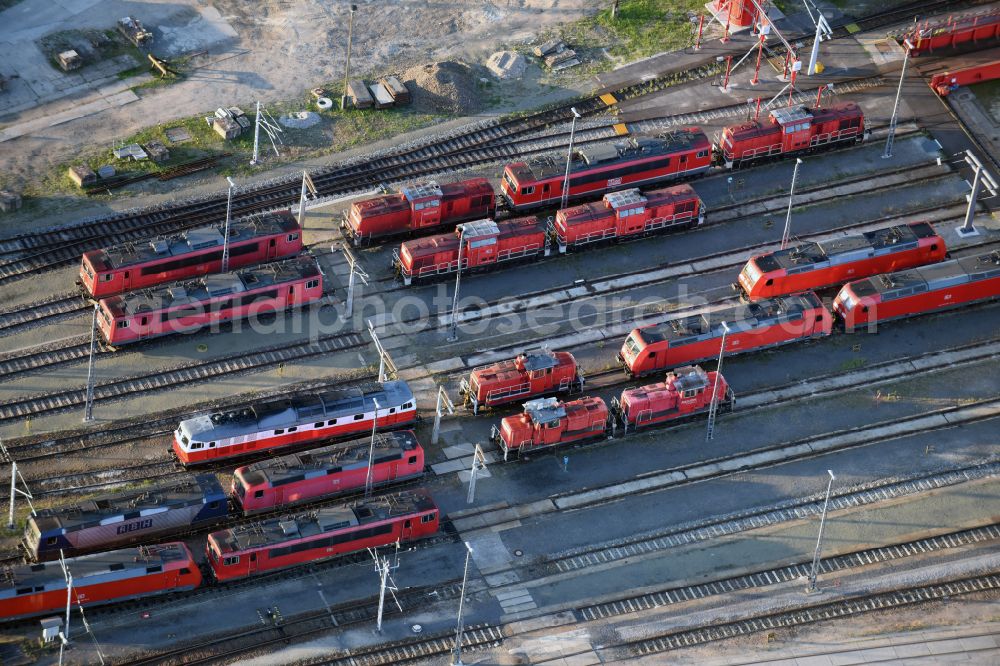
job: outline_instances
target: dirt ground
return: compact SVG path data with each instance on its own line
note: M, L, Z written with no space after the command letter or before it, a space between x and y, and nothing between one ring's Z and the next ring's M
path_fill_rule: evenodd
M338 82L343 75L350 3L338 0L264 0L252 3L235 0L219 0L211 4L187 0L150 0L149 12L161 18L152 26L158 49L199 54L191 60L192 73L177 83L134 90L139 99L5 141L0 152L0 185L20 189L89 147L107 146L146 127L232 105L250 109L257 98L266 103L306 99L306 91L320 84ZM600 0L469 0L442 3L437 0L356 0L351 68L352 77L402 71L414 65L444 60L461 60L478 65L502 44L530 42L546 28L583 17L601 5ZM79 18L71 13L42 25L28 10L39 0L27 0L0 14L6 35L0 36L0 51L16 43L21 35L37 39L39 35L65 30ZM104 90L81 91L69 97L0 117L0 130L64 110L73 104L107 97L109 86L128 94L128 82L112 78ZM87 24L112 25L119 16L131 13L142 19L142 10L129 3L113 0L96 4L85 2ZM77 203L60 197L31 210L32 217L53 215L53 223L66 221L60 214ZM537 91L528 89L523 97L537 101Z

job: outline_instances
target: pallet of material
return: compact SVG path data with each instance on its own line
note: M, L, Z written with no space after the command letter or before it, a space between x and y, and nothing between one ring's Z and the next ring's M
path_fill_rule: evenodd
M404 105L411 103L411 97L409 92L405 85L395 76L388 76L379 81L388 91L397 105Z
M551 70L556 71L580 64L580 61L577 57L576 53L571 49L567 49L558 53L549 56L545 58L545 63Z
M566 47L561 40L555 39L544 43L541 45L534 48L533 52L536 57L543 58L546 56L561 50Z
M394 105L394 101L392 96L386 87L381 83L375 83L368 87L374 99L374 105L376 109L382 109L390 107Z
M348 95L351 100L352 106L359 109L365 109L370 108L374 105L374 101L363 80L355 80L348 83Z

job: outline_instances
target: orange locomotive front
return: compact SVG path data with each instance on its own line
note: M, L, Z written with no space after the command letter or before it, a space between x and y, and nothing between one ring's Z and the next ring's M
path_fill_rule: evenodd
M684 366L667 373L665 381L623 391L620 397L612 400L611 411L624 432L691 416L708 411L714 395L718 404L733 407L735 403L735 395L723 376L715 371L706 372L699 366Z
M539 352L520 354L514 359L475 368L468 379L462 381L460 391L465 397L465 403L476 415L481 407L489 407L552 393L561 393L582 390L584 380L575 359L570 352Z
M524 403L524 412L518 415L505 417L499 427L493 426L491 437L503 451L505 460L512 451L519 455L529 451L604 436L609 427L609 410L602 398L589 396L570 402L561 402L552 397L532 400Z

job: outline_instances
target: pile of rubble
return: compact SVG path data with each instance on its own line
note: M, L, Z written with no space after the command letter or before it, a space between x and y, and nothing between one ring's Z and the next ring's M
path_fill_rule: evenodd
M533 53L538 57L543 60L544 64L552 71L557 71L581 64L576 52L568 47L562 40L555 39L544 43L533 49Z
M516 52L506 51L500 51L492 54L487 61L486 66L497 78L502 80L509 79L519 79L524 73L526 69L526 63L524 57Z
M406 70L401 77L411 93L414 106L424 111L454 114L466 114L479 110L481 102L473 73L467 65L457 62L446 61L417 66Z

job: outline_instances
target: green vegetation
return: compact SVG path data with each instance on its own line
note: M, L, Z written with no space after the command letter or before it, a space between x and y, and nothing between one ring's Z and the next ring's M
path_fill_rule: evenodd
M865 366L867 362L866 358L856 357L841 363L838 369L839 372L848 372L859 369Z
M321 121L309 129L284 128L279 146L280 158L275 157L268 138L262 133L260 140L261 164L249 166L253 145L252 127L235 139L226 141L211 128L204 118L210 114L189 117L150 127L124 139L124 145L137 143L143 146L154 140L162 143L169 150L169 159L159 164L147 159L139 162L118 160L114 155L110 146L88 152L56 167L37 188L27 188L26 195L56 192L79 194L80 190L67 176L68 167L75 165L85 165L96 171L102 165L113 165L120 176L133 176L150 173L158 174L182 164L205 157L220 156L218 174L246 176L272 168L277 164L343 150L394 136L427 126L444 118L439 115L422 113L406 108L379 110L335 110L317 111ZM287 102L266 109L276 120L279 115L310 107L301 103ZM192 138L180 144L173 144L166 138L166 129L184 126ZM138 92L167 84L156 79L132 89Z
M608 50L612 55L629 59L641 58L665 51L674 50L691 44L694 33L688 12L704 12L703 2L699 0L621 0L617 17L612 20L610 8L603 10L589 20L594 27L604 29L619 42Z

